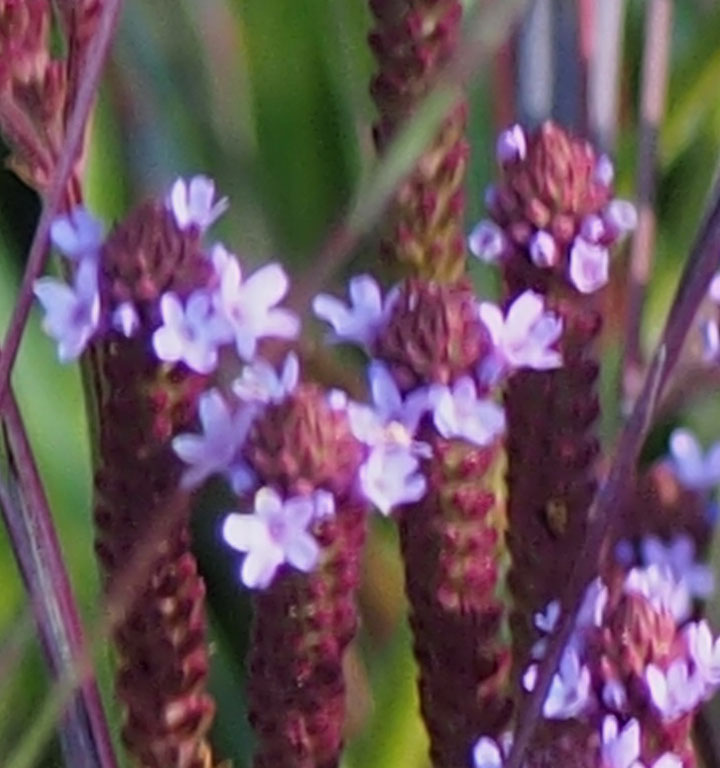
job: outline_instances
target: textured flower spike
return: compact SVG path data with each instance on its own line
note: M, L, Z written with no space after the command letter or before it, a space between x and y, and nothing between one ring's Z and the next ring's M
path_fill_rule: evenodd
M428 279L451 280L458 278L464 271L465 254L462 215L464 207L464 182L469 152L465 136L467 106L463 101L452 108L432 143L417 162L413 172L398 189L388 216L388 235L383 243L383 251L391 266ZM371 83L371 93L378 109L379 118L374 127L375 144L382 154L397 131L435 84L438 76L456 48L462 20L462 3L458 0L403 0L389 5L385 0L370 0L369 4L376 22L369 41L378 63L378 72Z
M255 591L249 685L250 718L257 734L256 766L332 766L339 762L344 714L343 652L354 635L358 618L353 595L358 582L367 508L359 489L358 471L367 450L352 434L345 408L332 408L325 393L316 386L293 381L295 374L285 376L284 397L260 397L264 401L245 442L243 455L261 485L269 489L257 496L254 516L231 516L224 532L230 544L247 553L241 576L245 583L266 588Z

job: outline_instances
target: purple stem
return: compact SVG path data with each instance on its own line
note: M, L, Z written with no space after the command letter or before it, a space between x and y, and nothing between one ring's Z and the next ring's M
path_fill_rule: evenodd
M720 181L713 190L710 205L687 261L663 333L631 415L620 436L616 453L606 480L598 492L589 512L590 523L584 545L575 563L572 576L562 600L563 612L559 627L550 642L546 657L540 665L537 684L521 709L513 746L504 768L520 768L529 743L539 723L542 708L563 651L572 632L586 586L598 571L604 548L621 511L623 497L633 473L637 457L641 449L666 384L675 365L698 308L705 296L709 282L717 268L720 249Z
M4 411L10 376L33 301L33 284L43 271L47 259L50 228L53 220L62 204L84 135L87 122L100 82L102 71L119 18L123 0L106 0L96 34L89 48L86 64L79 86L77 99L68 124L66 134L50 188L46 197L31 246L19 293L2 346L3 352L0 356L0 411Z
M19 498L14 498L10 486L0 485L0 501L16 558L29 595L43 648L53 674L58 678L65 670L75 668L88 654L81 621L52 519L48 502L17 404L11 391L6 400L5 419L11 463L18 480ZM77 694L67 705L64 726L61 730L61 740L68 764L80 768L115 768L116 764L110 736L96 683L91 676L85 676Z
M643 360L640 333L647 286L652 268L656 224L655 213L657 149L659 128L665 109L672 30L673 0L655 0L646 5L645 31L640 112L641 116L636 182L638 223L632 243L625 336L626 342L623 352L623 390L626 398L633 398L637 392Z

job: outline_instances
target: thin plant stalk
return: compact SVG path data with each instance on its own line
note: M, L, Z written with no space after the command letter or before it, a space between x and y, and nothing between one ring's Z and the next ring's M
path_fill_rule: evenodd
M638 212L638 222L631 249L627 313L625 329L626 342L623 352L623 388L625 398L634 398L641 380L643 360L641 337L641 327L646 294L652 268L656 226L655 204L657 181L658 138L660 125L665 111L670 51L672 36L673 0L652 0L646 7L640 112L640 125L636 180L636 201Z
M541 719L541 710L565 646L572 632L586 586L598 571L613 529L622 510L622 501L630 482L637 458L655 415L665 387L678 361L682 347L717 266L717 254L720 249L720 183L716 183L710 197L711 201L694 245L691 250L664 329L631 415L622 432L607 478L596 495L589 512L590 523L583 546L576 561L574 571L562 600L563 612L556 631L550 641L545 658L540 665L536 685L520 711L514 743L504 768L520 768L530 741Z

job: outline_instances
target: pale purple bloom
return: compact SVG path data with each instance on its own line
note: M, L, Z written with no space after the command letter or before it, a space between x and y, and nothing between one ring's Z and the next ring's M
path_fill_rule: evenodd
M580 231L580 235L582 239L592 244L598 244L606 235L606 228L602 218L594 214L590 214L582 220Z
M519 124L515 124L499 134L496 145L496 152L497 160L500 165L506 165L521 161L527 156L527 142L524 130Z
M313 301L313 310L316 315L330 324L334 330L333 341L341 340L367 347L371 347L387 317L397 295L397 291L391 291L383 302L379 284L369 275L360 275L351 279L349 283L350 306L346 305L340 300L328 294L318 294Z
M494 739L484 736L477 741L473 749L473 758L474 768L502 768L503 764L503 760L500 749L497 743Z
M56 217L51 225L50 236L52 243L68 258L75 261L79 261L86 258L96 259L102 246L104 236L102 223L91 214L82 206L77 206L67 214L63 214Z
M299 334L299 318L288 310L276 307L286 294L289 286L288 277L280 265L274 263L263 266L250 276L247 280L243 281L239 264L235 258L226 261L223 267L219 290L214 295L215 306L229 326L230 338L234 340L238 355L245 361L251 361L256 353L257 343L261 338L270 337L292 339Z
M696 674L691 675L688 663L683 659L675 659L665 672L653 664L649 664L645 671L645 678L652 702L665 721L672 721L694 710L699 704L705 691L703 678Z
M493 354L481 364L480 377L483 382L490 385L496 382L505 371L525 367L541 370L553 369L562 365L561 354L550 348L556 344L562 333L562 320L552 312L546 312L543 297L531 291L525 291L510 305L505 319L497 306L488 302L480 303L478 315L489 331L494 347Z
M336 507L335 498L333 493L322 489L317 489L311 496L314 508L314 520L321 520L333 517L335 515Z
M716 304L720 304L720 272L717 272L713 277L710 283L708 290L708 295L712 302Z
M538 230L532 237L529 244L529 251L531 259L535 265L541 268L549 268L554 266L558 263L559 257L559 250L554 238L549 232L542 230Z
M296 354L291 352L287 355L280 376L271 364L261 358L257 358L243 369L241 376L235 380L232 386L235 394L243 401L267 404L272 403L279 403L295 390L299 379L299 362Z
M174 216L178 226L182 231L193 226L203 231L209 228L228 208L228 199L224 197L215 202L215 183L207 177L200 175L192 178L188 181L179 177L174 183L167 198L167 206Z
M534 623L536 628L546 635L552 632L555 628L561 613L561 608L559 600L553 600L547 606L544 612L538 612L534 614ZM547 648L547 637L543 637L534 643L531 650L531 658L538 660L544 658Z
M343 411L347 409L349 403L349 399L347 393L337 388L331 388L327 394L326 399L328 404L333 411Z
M118 305L112 313L111 323L113 328L128 338L132 337L139 330L140 324L140 319L137 310L132 302L126 301Z
M666 752L652 764L651 768L683 768L683 760L671 752ZM640 765L635 768L644 768Z
M596 627L600 627L603 622L603 616L608 600L608 588L598 576L587 586L576 620L576 629L582 629Z
M287 563L303 572L309 572L316 566L320 553L320 546L308 530L314 519L315 508L311 497L294 497L284 502L274 489L265 486L256 492L253 514L232 513L227 517L223 526L222 536L230 546L246 554L241 571L241 580L247 587L263 589L270 584L277 570L282 564Z
M623 713L627 705L627 694L625 686L620 680L613 679L606 682L602 691L602 698L603 702L608 709Z
M437 385L432 388L430 396L433 404L433 417L435 426L441 436L447 439L460 438L479 446L486 446L505 431L505 415L503 410L498 404L487 398L478 398L476 386L471 377L466 376L459 379L452 387Z
M637 225L637 211L633 203L624 200L614 199L608 205L604 212L604 220L609 230L616 235L622 235L634 230Z
M374 361L370 364L368 372L374 407L351 402L346 405L351 430L356 438L370 447L397 447L405 449L416 455L429 456L431 452L428 444L416 442L413 439L421 417L428 407L428 394L426 389L422 388L410 393L404 400L388 368L380 361Z
M695 557L695 544L689 535L681 534L674 537L671 543L666 545L656 536L646 536L641 543L642 556L645 565L668 566L674 577L688 592L690 596L705 599L711 595L714 589L714 574L710 567L697 561Z
M678 582L669 566L665 565L651 565L643 568L636 567L630 570L625 579L624 588L625 593L636 593L646 598L657 611L666 610L679 622L685 620L690 614L691 599L690 594L684 584Z
M702 324L701 329L703 349L703 359L707 362L712 362L717 360L720 352L720 328L716 320L708 320Z
M602 154L597 158L594 173L594 180L604 186L608 187L613 183L614 177L614 167L610 158L606 154Z
M720 638L714 640L709 626L706 620L688 624L684 631L688 652L695 666L696 671L704 686L704 695L714 692L715 688L720 684Z
M608 282L609 272L609 253L605 247L593 244L580 237L576 237L572 245L570 254L569 275L571 281L580 292L586 294L592 293L600 289Z
M361 488L366 498L373 503L382 514L387 515L398 505L419 501L425 494L427 487L426 479L419 471L419 461L409 450L393 446L374 448L366 461L360 468L359 475Z
M506 238L501 228L493 222L489 220L482 220L477 224L468 237L468 247L471 253L483 262L490 264L494 264L498 262L502 256L507 246Z
M73 288L64 282L50 277L41 278L35 281L33 288L34 293L46 312L42 325L44 331L58 342L58 357L61 362L68 362L78 358L97 329L100 321L100 299L97 280L97 263L89 259L83 259L76 270Z
M602 726L602 754L603 768L635 768L640 755L640 726L637 719L632 719L619 731L618 721L614 716L609 715L604 718Z
M670 460L674 471L678 479L685 487L695 490L709 490L720 483L720 442L714 443L705 454L695 436L688 429L675 429L670 437Z
M201 373L208 373L214 370L218 361L218 347L226 338L225 324L213 310L210 297L205 291L199 290L189 295L185 308L176 293L169 292L162 295L160 306L163 324L153 333L153 347L159 359L168 362L183 362L194 371Z
M173 449L179 458L189 466L181 478L181 487L186 490L196 488L213 474L222 474L228 477L236 493L242 493L251 488L255 480L251 471L239 455L242 446L252 423L254 412L253 408L242 407L233 413L220 392L216 389L211 389L200 396L198 408L202 434L184 433L177 435L172 442Z
M591 690L591 684L590 671L586 665L582 665L576 648L569 646L564 651L558 672L554 676L543 709L544 716L549 719L563 719L574 718L584 711L590 702Z

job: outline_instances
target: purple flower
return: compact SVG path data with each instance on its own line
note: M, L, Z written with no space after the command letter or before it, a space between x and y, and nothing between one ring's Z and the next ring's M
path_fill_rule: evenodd
M578 650L572 644L564 649L558 671L554 676L543 707L543 715L548 719L568 719L576 717L586 709L590 702L591 690L591 681L589 668L585 665L581 665ZM523 676L523 687L528 691L533 691L537 682L538 668L537 664L530 664Z
M497 160L500 165L508 165L524 160L527 154L527 142L524 130L519 124L515 124L508 129L500 133L497 140L496 147L496 154Z
M190 294L185 309L176 294L171 292L166 293L161 297L160 307L163 323L153 334L153 347L159 359L168 362L183 362L190 368L199 373L208 373L216 369L218 358L218 347L226 338L226 327L223 321L213 310L210 297L205 291L199 290Z
M236 493L242 494L254 485L255 479L251 470L238 455L252 423L255 412L253 408L241 407L233 414L218 389L210 389L199 398L199 417L203 434L183 433L175 437L172 442L173 450L184 463L190 465L181 478L181 488L192 489L198 486L213 474L223 474L228 477Z
M576 237L573 242L570 255L569 276L571 281L580 292L586 294L592 293L603 287L608 282L609 268L609 255L607 249L601 246L593 244L580 237Z
M473 749L473 758L474 768L502 768L503 764L503 760L500 749L497 743L494 739L487 737L481 737L476 743Z
M713 640L710 628L706 620L688 624L684 631L688 652L694 664L697 673L703 684L705 697L720 684L720 639Z
M708 295L712 302L716 304L720 304L720 272L717 272L713 277L710 283L708 290Z
M635 207L631 202L619 199L615 199L610 202L604 212L604 220L609 231L617 237L632 231L637 227L637 211Z
M670 460L674 471L678 479L686 488L694 490L709 490L720 483L720 442L714 443L704 455L698 440L688 429L675 429L670 437Z
M495 264L500 260L507 246L506 238L501 228L493 222L489 220L483 220L478 223L472 231L468 238L468 247L471 253L483 262L490 264Z
M632 568L625 579L624 588L625 593L636 593L646 598L657 611L668 611L676 621L682 621L689 616L691 602L690 595L685 585L677 580L669 566L653 564L644 568Z
M602 154L597 158L594 173L594 178L596 182L604 186L608 187L613 183L614 177L614 167L610 158L606 154Z
M241 400L266 404L271 403L279 403L295 390L299 379L299 362L295 353L289 353L286 357L281 373L279 377L272 365L261 358L257 358L243 369L241 376L233 382L233 391Z
M717 361L720 350L720 328L716 320L708 320L702 324L701 328L703 352L703 359L707 362L713 362Z
M640 756L640 727L637 719L633 719L626 723L623 729L619 732L617 719L613 715L609 715L604 718L602 726L602 754L603 768L637 768L637 762Z
M51 225L50 236L52 243L68 258L74 261L79 261L86 258L96 259L102 246L104 234L102 224L82 206L77 206L70 213L57 216Z
M459 379L452 387L437 385L432 388L430 396L433 404L433 412L434 424L440 435L447 439L460 438L481 447L489 444L505 430L505 417L503 409L489 398L478 398L475 382L468 375Z
M42 326L46 333L58 342L58 357L61 362L68 362L78 358L97 329L100 318L100 300L97 281L97 263L89 259L83 259L76 270L74 284L72 288L62 281L48 277L36 280L33 287L34 294L43 306L46 313Z
M660 567L669 567L676 581L680 583L692 597L707 598L711 595L714 589L714 575L710 567L695 560L695 545L690 536L683 534L675 536L670 544L666 545L656 536L646 536L641 543L642 556L645 565L656 565Z
M602 700L607 708L619 712L623 712L627 705L627 694L626 689L623 683L615 679L611 679L604 684L602 692Z
M409 450L394 446L388 447L382 446L373 449L364 464L360 467L359 474L361 489L366 498L373 503L382 514L388 515L395 506L418 501L425 495L427 484L425 477L420 473L418 460Z
M494 384L505 371L525 367L541 370L553 369L562 365L561 354L550 348L556 344L562 333L562 320L552 312L546 312L543 297L531 291L524 291L510 306L505 319L500 309L496 305L486 302L481 303L478 310L480 318L489 331L494 347L494 353L481 364L480 375L481 381L489 385Z
M255 354L257 343L261 338L268 337L292 339L299 334L299 320L291 311L276 307L286 294L289 286L287 275L279 264L269 264L262 267L243 282L238 261L233 258L227 260L223 266L219 291L213 296L218 313L226 320L230 330L230 338L234 338L238 354L244 361L251 361Z
M342 340L368 347L372 346L379 331L385 321L398 292L392 290L383 302L380 289L376 281L369 275L361 275L350 279L349 286L350 307L335 297L327 294L318 294L313 301L313 310L316 315L330 324L334 329L333 341Z
M645 671L645 678L652 702L665 721L672 721L692 711L699 705L704 693L704 680L697 674L691 675L688 663L683 659L675 659L665 672L653 664L649 664Z
M576 629L582 629L601 626L603 621L603 616L608 599L608 588L598 576L588 586L585 592L576 620Z
M392 376L384 364L376 360L370 363L368 374L374 407L351 402L346 405L351 430L356 438L370 447L397 447L405 449L416 455L430 456L431 452L430 447L424 443L417 443L413 439L421 417L428 407L428 394L426 389L422 388L410 393L404 400Z
M263 589L269 586L277 570L285 562L303 572L309 572L316 566L320 553L320 547L308 530L315 516L315 505L311 497L296 496L284 502L274 489L265 486L256 492L253 514L232 513L227 517L223 526L222 536L230 546L246 554L241 571L241 580L247 587Z
M536 628L546 635L552 632L555 628L561 613L561 608L559 600L553 600L546 608L545 612L537 612L534 616L534 623ZM534 643L531 650L531 658L538 660L544 658L547 648L547 637L543 637Z
M175 181L171 189L166 202L168 208L173 214L179 229L184 230L194 226L201 231L208 229L228 208L228 199L224 197L215 202L215 183L207 177L200 175L192 178L188 181L180 178Z
M126 301L117 306L112 314L111 322L113 328L128 338L132 337L138 331L140 324L140 319L137 310L132 302Z
M602 218L594 214L585 217L582 221L580 231L580 235L582 239L592 244L597 244L607 236L606 228Z
M529 244L529 251L531 259L535 265L541 268L549 268L554 266L558 263L559 257L559 250L555 241L551 234L545 230L540 230L533 235Z

